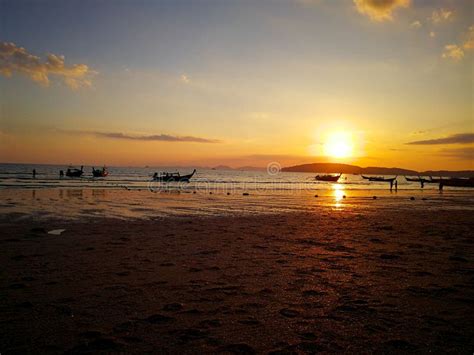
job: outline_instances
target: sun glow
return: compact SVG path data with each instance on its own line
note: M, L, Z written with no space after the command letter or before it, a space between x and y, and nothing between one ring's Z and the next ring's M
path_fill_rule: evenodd
M324 146L324 151L325 155L330 157L337 158L346 158L352 156L353 152L353 148L352 139L350 134L342 132L337 132L329 135Z

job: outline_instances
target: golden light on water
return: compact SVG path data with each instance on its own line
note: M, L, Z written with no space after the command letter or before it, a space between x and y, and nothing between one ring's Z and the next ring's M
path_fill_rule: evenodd
M340 184L333 184L332 186L334 198L335 198L335 206L340 208L342 200L344 199L345 193L344 187Z
M353 156L353 144L351 135L349 133L341 132L334 132L328 136L326 141L324 144L324 154L329 157L336 158L347 158Z

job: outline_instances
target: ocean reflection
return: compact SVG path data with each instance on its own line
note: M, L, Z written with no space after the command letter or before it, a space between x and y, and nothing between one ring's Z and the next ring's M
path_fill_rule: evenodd
M340 207L342 206L342 201L345 197L345 193L344 186L341 184L333 184L332 187L333 191L333 195L335 199L335 207L339 208Z

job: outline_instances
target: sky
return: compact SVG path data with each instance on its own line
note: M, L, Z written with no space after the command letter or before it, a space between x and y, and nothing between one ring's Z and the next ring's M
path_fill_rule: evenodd
M157 0L88 0L48 1L0 0L0 162L73 164L121 166L167 165L178 166L264 166L275 161L283 166L314 162L338 162L369 166L403 167L417 170L440 169L474 169L474 69L474 2L461 0Z

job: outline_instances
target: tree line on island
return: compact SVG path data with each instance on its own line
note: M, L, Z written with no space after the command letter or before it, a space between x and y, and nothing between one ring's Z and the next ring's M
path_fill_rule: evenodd
M296 172L319 173L337 173L350 174L387 175L397 175L420 176L433 176L456 177L474 177L474 171L472 170L455 171L443 170L438 170L418 171L394 167L389 168L385 167L361 167L354 165L335 163L312 163L310 164L305 164L282 168L282 172Z

